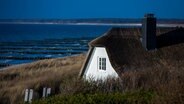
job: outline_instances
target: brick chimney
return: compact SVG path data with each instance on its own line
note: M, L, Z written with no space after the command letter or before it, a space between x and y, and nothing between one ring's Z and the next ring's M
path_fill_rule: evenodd
M156 17L155 19L154 14L146 14L143 19L142 28L142 43L143 47L147 50L152 50L156 49Z

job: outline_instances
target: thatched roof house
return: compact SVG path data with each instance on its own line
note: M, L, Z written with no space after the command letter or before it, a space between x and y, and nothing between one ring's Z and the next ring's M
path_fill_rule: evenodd
M178 65L178 63L184 63L184 28L157 28L156 19L153 14L146 14L143 19L142 28L113 28L102 36L90 42L90 49L86 60L81 70L80 77L83 77L88 80L92 78L92 80L97 80L101 79L103 80L109 77L113 77L118 78L124 71L129 70L139 70L144 69L148 67L155 67L162 66L163 62L169 62L170 64L174 63ZM184 67L184 65L180 66Z
M108 76L117 77L122 75L124 71L131 70L139 70L147 68L158 67L162 66L163 62L163 61L171 63L169 64L174 64L178 65L175 67L180 67L184 68L184 55L184 29L182 28L157 28L156 35L156 41L157 45L156 46L157 50L148 51L143 47L141 41L141 37L142 33L141 28L113 28L110 30L102 36L96 39L89 43L90 48L85 62L81 70L80 77L84 77L84 78L88 79L91 77L97 79L103 79L107 77Z

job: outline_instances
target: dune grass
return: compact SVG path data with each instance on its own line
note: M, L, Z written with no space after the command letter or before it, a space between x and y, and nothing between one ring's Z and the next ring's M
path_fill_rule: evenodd
M102 81L96 82L87 82L82 79L78 79L78 75L81 67L85 58L84 54L81 55L63 58L43 60L32 63L9 68L0 72L0 103L4 104L13 103L11 104L19 103L23 103L24 96L24 92L26 88L33 88L36 93L41 92L43 87L51 87L54 94L56 94L46 99L34 100L35 104L42 103L44 104L49 103L72 103L76 102L83 103L100 103L98 102L107 103L124 103L153 104L180 104L184 103L184 73L183 60L172 63L172 60L164 60L158 59L159 63L154 65L154 67L146 67L140 70L132 70L136 67L131 67L132 69L123 73L120 79L109 79L103 83Z
M170 68L163 68L162 66L162 69L152 68L147 68L143 70L135 71L128 71L123 74L121 79L109 79L104 82L100 81L94 82L87 82L81 79L77 79L74 77L61 83L60 87L60 91L61 91L59 95L51 97L47 99L43 99L33 102L36 104L56 103L57 104L61 103L66 104L73 104L77 103L86 104L113 104L115 103L120 104L120 103L131 104L180 104L184 103L184 70L182 69Z
M77 76L78 73L83 62L85 56L83 55L78 55L80 56L75 56L63 58L53 59L48 59L35 62L28 64L18 66L14 67L6 68L6 70L0 71L0 103L18 103L23 102L25 88L31 88L38 92L44 87L51 87L54 92L52 93L59 93L59 89L60 83L64 80L69 77Z

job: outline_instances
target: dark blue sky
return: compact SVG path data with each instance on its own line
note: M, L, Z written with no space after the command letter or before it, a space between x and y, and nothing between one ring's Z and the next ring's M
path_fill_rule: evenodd
M184 0L0 0L0 19L36 19L59 19L80 18L141 18L145 13L150 12L155 13L157 17L162 18L177 18L184 19Z

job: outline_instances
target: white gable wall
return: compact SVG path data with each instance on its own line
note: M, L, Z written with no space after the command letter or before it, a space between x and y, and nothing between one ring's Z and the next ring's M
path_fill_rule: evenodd
M105 47L95 47L88 63L84 73L84 78L88 80L104 80L109 77L118 78L118 75L112 66L109 60L109 58L106 51ZM99 64L98 61L98 57L101 57L106 58L106 70L99 70L98 65Z

